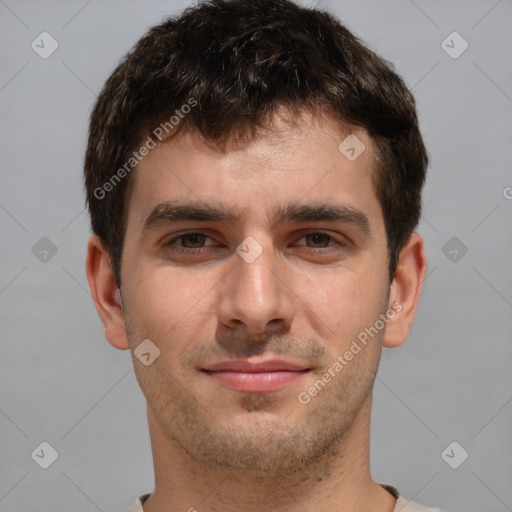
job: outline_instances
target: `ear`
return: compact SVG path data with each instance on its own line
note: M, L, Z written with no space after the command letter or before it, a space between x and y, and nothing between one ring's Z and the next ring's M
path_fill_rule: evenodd
M86 271L87 277L96 309L101 319L105 329L105 336L111 345L122 350L130 348L127 335L121 295L116 283L115 278L110 263L110 259L99 237L95 235L90 238L88 245L86 264Z
M417 233L412 233L407 242L400 253L397 269L392 282L389 296L388 311L395 311L396 315L387 324L383 342L384 347L392 348L402 345L406 340L417 309L427 269L427 265L422 237Z

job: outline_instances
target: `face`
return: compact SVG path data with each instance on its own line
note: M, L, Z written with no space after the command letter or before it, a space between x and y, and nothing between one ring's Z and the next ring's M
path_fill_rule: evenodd
M313 462L348 433L360 413L370 402L371 390L379 362L384 328L362 343L361 333L375 325L389 307L388 255L383 217L372 182L376 154L365 131L353 131L367 149L352 162L337 148L347 135L333 119L305 114L298 128L276 117L273 131L264 132L254 141L219 152L189 134L156 147L137 167L130 199L122 264L122 294L128 338L132 350L148 338L161 353L149 366L133 358L136 374L150 411L169 439L185 450L191 458L204 464L286 473Z

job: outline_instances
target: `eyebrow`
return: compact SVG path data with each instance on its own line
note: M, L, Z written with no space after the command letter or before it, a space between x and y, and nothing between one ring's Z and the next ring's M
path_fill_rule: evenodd
M249 212L245 210L239 210L228 207L221 203L207 203L200 201L167 201L158 204L154 207L144 222L142 231L146 232L161 225L182 221L222 222L228 224L233 224L247 219ZM370 235L370 223L366 214L355 208L347 205L316 202L306 204L290 203L283 206L279 205L272 208L271 219L273 224L282 223L316 222L321 221L336 221L351 225L358 229L366 236Z

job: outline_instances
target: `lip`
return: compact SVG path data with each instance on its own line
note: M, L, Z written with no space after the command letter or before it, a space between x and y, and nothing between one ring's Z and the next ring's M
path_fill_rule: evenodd
M232 360L220 362L209 366L203 369L208 376L216 380L219 384L228 389L240 392L259 393L263 393L277 391L291 384L301 378L304 374L308 373L310 369L286 361L274 359L272 360L254 362L247 360Z
M308 369L308 368L294 364L288 361L276 359L271 359L263 361L255 362L248 359L241 359L237 360L226 360L203 368L207 371L228 371L254 373L280 371L302 371Z

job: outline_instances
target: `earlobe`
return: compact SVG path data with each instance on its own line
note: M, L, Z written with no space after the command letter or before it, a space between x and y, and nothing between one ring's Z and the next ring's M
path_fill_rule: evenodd
M387 325L383 341L383 346L389 348L397 347L403 344L407 338L417 309L427 269L427 265L422 238L418 233L412 233L407 242L401 251L398 266L391 285L388 308L395 311L395 315Z
M89 239L86 263L86 273L94 303L105 329L105 336L111 345L118 349L125 350L130 348L126 330L123 305L120 291L117 287L116 280L111 268L109 256L98 236L94 235Z

